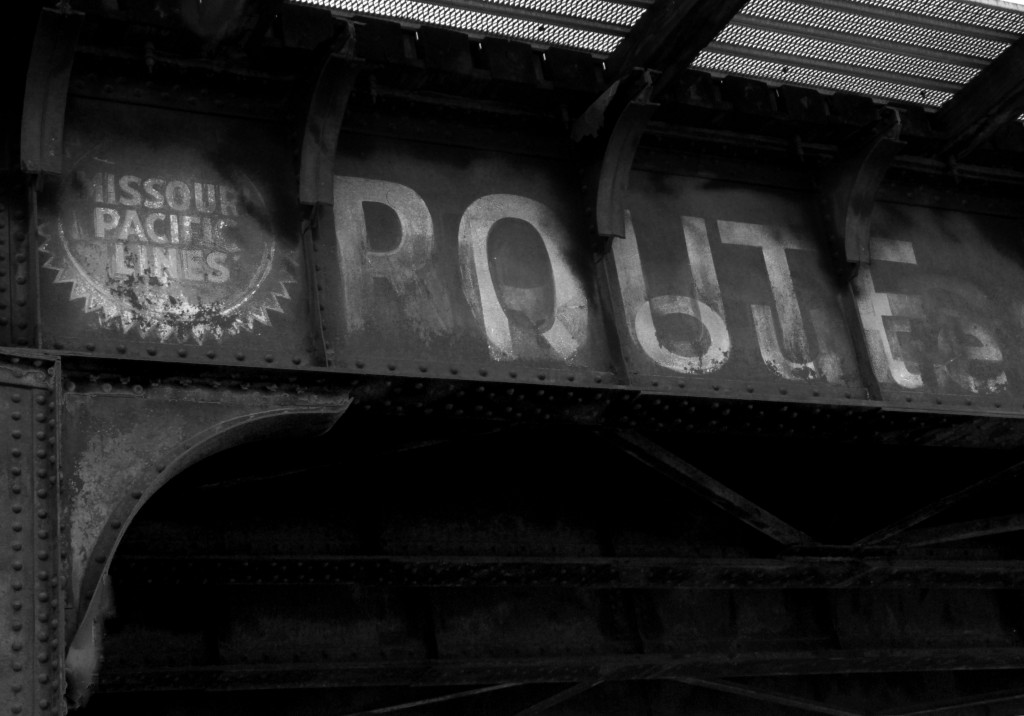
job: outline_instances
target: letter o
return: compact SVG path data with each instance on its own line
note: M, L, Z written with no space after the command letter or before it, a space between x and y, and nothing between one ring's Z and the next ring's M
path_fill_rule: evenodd
M702 373L711 371L725 363L731 347L729 335L724 320L715 310L701 301L676 295L655 297L642 303L637 309L634 320L635 334L638 342L646 354L661 366L684 373ZM654 323L654 309L660 314L675 314L686 315L697 320L708 335L709 345L699 356L687 356L676 353L663 346L658 339Z
M525 221L537 231L548 254L555 289L553 323L549 329L540 335L563 361L572 363L587 339L589 306L582 280L574 271L570 263L572 241L567 230L554 211L540 202L520 195L494 194L479 198L466 209L460 222L458 242L463 290L475 318L483 324L491 355L496 360L515 359L509 322L500 303L490 270L487 243L491 229L500 219L513 218Z
M168 207L176 211L187 211L191 203L191 191L189 187L185 182L175 180L167 182L165 193Z

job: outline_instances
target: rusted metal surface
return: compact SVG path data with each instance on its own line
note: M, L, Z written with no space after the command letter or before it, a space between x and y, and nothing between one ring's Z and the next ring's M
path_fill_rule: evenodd
M44 316L43 347L176 359L308 364L314 347L310 344L305 279L294 182L289 155L273 126L113 105L76 98L70 106L65 171L59 183L49 187L40 217L42 265L39 278Z
M291 456L269 446L217 457L152 499L122 543L110 569L120 607L99 689L250 689L258 683L283 687L415 683L476 684L656 679L665 674L712 677L850 669L880 674L895 668L946 670L955 652L965 668L1012 666L1019 650L1017 596L1021 564L996 558L999 545L970 552L866 551L821 547L816 553L777 554L778 545L617 452L613 445L551 425L482 438L452 424L452 444L407 450L407 439L429 437L437 419L405 425L351 410L329 436L295 445ZM823 521L865 521L856 509L826 505L788 483L801 453L791 442L778 445L775 457L757 450L759 465L787 465L787 476L772 480L764 494L802 505L797 526L824 512ZM824 493L847 483L832 466ZM146 647L157 637L166 645L157 656ZM763 480L751 474L744 492ZM735 483L744 476L724 470Z
M358 400L352 409L371 418L479 419L482 433L504 425L548 424L638 430L660 435L728 435L747 438L811 438L851 445L962 446L1014 449L1024 438L1024 424L1007 413L972 416L893 410L865 401L835 406L824 395L805 402L775 393L778 399L759 403L727 400L711 389L707 395L678 397L605 383L589 387L570 381L541 380L527 373L503 382L481 380L470 369L455 375L446 370L440 375L372 375L340 372L330 368L289 370L238 364L226 371L223 366L179 363L170 375L158 360L112 360L89 354L66 357L74 363L76 390L98 392L101 385L111 385L114 392L129 390L134 385L200 386L213 389L276 391L285 387L314 393L348 391ZM985 476L972 470L975 479Z
M0 358L0 403L3 407L4 428L0 435L4 458L0 508L4 514L0 587L0 646L6 658L0 672L0 704L9 714L62 714L64 635L65 565L59 550L58 493L58 409L59 363L41 356L4 350Z
M274 3L249 3L244 26L201 29L169 4L104 2L85 27L76 57L60 176L39 181L39 215L21 181L3 185L0 340L45 348L68 371L32 443L33 488L12 406L10 488L0 506L35 536L34 554L12 532L0 584L5 652L14 656L0 681L24 711L58 710L60 695L43 697L68 639L69 704L80 706L90 691L356 687L352 710L378 704L444 707L445 694L371 700L364 690L378 685L479 685L466 694L511 701L496 712L678 713L677 692L652 707L646 682L635 700L601 701L624 683L677 680L723 697L846 713L843 699L817 703L848 672L1024 670L1019 601L1024 565L1008 534L1021 517L987 518L1007 494L1024 434L1021 214L1016 153L971 168L935 161L924 114L907 111L901 155L881 174L895 146L840 162L849 184L840 202L860 271L852 291L832 262L813 179L877 110L869 102L689 74L679 82L682 54L695 53L715 24L674 32L702 12L713 20L732 13L664 2L649 16L669 23L627 41L620 76L636 58L669 69L606 153L605 189L590 208L568 129L611 77L589 56L367 22L342 54L366 63L357 83L350 65L329 64L302 137L286 136L306 108L290 93L315 73L314 51L340 27L272 20ZM19 633L47 637L17 648L16 586L58 558ZM57 387L22 386L51 358L27 369L0 367L0 400ZM759 675L797 676L802 688L787 691L751 681ZM316 463L303 464L308 436L328 430ZM597 256L587 210L614 240ZM53 622L44 605L65 599L69 623ZM918 445L987 447L969 456ZM67 91L68 62L51 90Z
M755 396L767 386L772 393L794 389L840 399L865 398L848 332L844 323L827 251L816 230L816 221L805 195L746 184L636 171L631 181L630 214L625 241L613 244L614 272L629 337L623 336L633 382L682 390L697 383L725 395Z
M86 697L97 667L104 603L110 598L103 586L109 559L122 535L144 501L171 478L198 460L232 446L258 440L264 435L316 434L327 430L352 402L344 395L318 400L283 394L267 396L239 395L229 391L163 391L135 386L129 396L104 391L98 395L77 396L70 382L64 407L68 438L63 447L67 481L61 519L67 527L62 545L67 557L68 600L74 637L69 655L71 692L78 701Z
M336 368L406 373L457 372L461 366L479 366L475 377L502 380L521 372L582 373L590 384L611 377L614 370L590 256L578 239L582 224L571 170L547 160L349 135L342 138L336 170L334 213L335 237L321 237L316 256L320 296Z
M451 144L460 126L447 130L444 144L352 132L341 134L332 174L319 156L316 185L331 179L333 210L318 208L303 230L284 135L271 125L74 99L69 110L68 162L61 180L45 187L39 208L41 347L57 350L205 362L264 362L269 366L327 364L336 371L380 375L460 376L476 380L624 386L638 391L740 400L786 400L958 413L1022 414L1017 359L1020 261L1011 248L1020 220L891 203L878 205L868 234L863 207L858 207L856 258L865 267L852 302L829 257L830 246L817 202L789 176L773 185L767 165L755 184L723 165L709 172L680 160L632 172L620 233L607 258L595 261L576 170L552 159L487 149L488 139ZM317 141L330 148L337 128L336 116ZM969 242L972 261L960 261L962 242ZM624 172L619 166L615 185L621 194ZM805 189L815 170L803 167Z
M123 529L127 526L144 497L154 492L172 476L194 462L234 444L254 440L269 432L285 435L290 429L300 434L326 430L350 404L347 398L308 401L288 395L263 397L214 394L198 389L190 395L180 395L170 404L140 387L133 398L116 395L76 397L72 389L66 400L66 421L69 437L64 446L68 485L63 509L65 522L71 527L66 536L70 568L71 602L81 614Z
M248 470L239 453L206 465L206 483L163 510L180 531L141 529L164 556L140 556L138 538L111 560L114 538L91 555L111 563L119 621L106 637L106 662L98 682L99 693L138 690L286 688L394 684L576 683L617 673L622 680L648 680L659 674L712 677L850 669L876 673L905 668L945 670L955 660L965 668L1006 668L1018 666L1012 603L991 589L1018 589L1019 563L968 558L935 562L883 555L810 555L770 560L626 559L597 556L644 544L637 534L665 518L692 537L667 540L674 549L712 549L731 540L719 536L696 546L694 501L670 484L663 491L613 461L614 449L593 458L600 471L580 462L590 452L548 426L554 450L526 436L510 444L518 454L547 457L534 477L545 489L507 508L505 515L437 521L431 510L465 517L467 506L488 495L506 507L494 484L522 490L530 477L512 465L507 447L477 445L477 435L428 461L414 455L405 468L390 463L368 436L393 432L398 424L371 422L388 400L397 409L397 384L406 382L410 401L444 389L450 416L479 399L472 381L454 381L450 388L435 380L395 378L360 380L370 410L352 411L325 447L340 463L322 468L328 484L313 489L301 471L278 477ZM125 361L110 377L97 375L105 362L95 358L67 399L73 434L92 432L110 445L120 432L132 445L164 444L158 433L181 427L171 415L220 415L212 370L172 380L153 386L157 365ZM275 370L219 372L232 387L221 399L251 406L268 392ZM322 370L317 384L302 370L280 385L308 401L323 400L334 371ZM644 506L621 544L593 522L594 515L631 513L627 499ZM491 385L512 406L520 393L539 406L568 387ZM547 516L557 494L570 491L583 522L574 530ZM116 450L107 452L91 449L92 462L162 480L151 463L123 469ZM505 472L480 480L472 452L500 456ZM379 533L366 530L378 513L406 501L409 510ZM593 475L606 475L613 511L591 503ZM326 555L354 538L358 545L379 545L393 554ZM470 495L443 486L455 465L462 465ZM241 548L242 554L224 555L201 547L206 537ZM148 612L168 617L137 631L132 622ZM295 470L304 445L278 460ZM571 454L574 471L546 464ZM443 548L458 543L473 551L452 555ZM526 558L531 549L566 557ZM214 521L205 527L191 521L200 512ZM721 516L722 523L746 531L740 522ZM158 657L147 647L156 639L163 644ZM251 520L249 532L227 521ZM236 483L236 497L216 495ZM262 470L265 460L255 453L249 460ZM90 484L113 478L93 472ZM301 517L284 533L290 513ZM891 625L892 610L899 614L899 629ZM288 554L296 538L303 550ZM109 519L103 532L118 533ZM182 407L192 397L203 406Z
M445 370L444 366L478 366L492 378L505 379L519 360L530 370L583 370L588 380L605 365L614 368L601 328L605 322L588 263L563 259L555 248L559 239L514 237L503 242L500 229L545 221L545 211L564 217L554 235L570 233L573 199L543 186L558 174L527 158L448 149L446 158L424 145L352 137L343 145L336 188L335 229L338 255L320 239L317 256L321 302L337 367L383 373ZM612 295L621 305L619 344L625 349L630 384L663 390L712 392L744 398L795 393L805 398L821 396L840 401L868 399L847 323L842 311L841 286L834 277L812 202L797 193L743 184L634 172L625 240L615 242ZM907 385L926 394L952 385L985 409L1011 408L993 396L1007 391L1004 353L976 317L923 349L935 364L947 365L954 354L961 356L933 386ZM902 350L890 348L892 327L905 317L885 315L878 292L868 291L869 269L859 285L859 307L875 373L882 384L893 383L887 359L899 362ZM930 251L935 243L909 220L897 236L883 224L874 243L876 274L903 252ZM949 220L987 224L973 235L1011 236L1014 226L959 214ZM527 194L523 181L532 172L535 189ZM931 210L895 209L913 212L937 220ZM1014 285L1010 273L997 286ZM884 325L885 342L874 335ZM453 152L462 166L451 166Z
M1020 221L1005 218L880 202L873 213L872 265L855 279L855 293L874 369L887 402L970 408L978 405L994 410L1006 406L1018 412L1023 388L1020 372L1021 316L1024 300L1021 291L1024 266L1019 250Z

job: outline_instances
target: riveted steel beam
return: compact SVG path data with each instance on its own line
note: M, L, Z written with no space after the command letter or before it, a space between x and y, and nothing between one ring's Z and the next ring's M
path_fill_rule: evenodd
M0 648L5 656L0 671L0 707L5 713L38 715L63 713L64 593L62 554L59 550L58 457L58 413L56 409L60 362L41 355L4 349L0 354L0 419L0 447L4 456L3 484L0 488L0 511L3 515L0 542L2 573L0 585Z

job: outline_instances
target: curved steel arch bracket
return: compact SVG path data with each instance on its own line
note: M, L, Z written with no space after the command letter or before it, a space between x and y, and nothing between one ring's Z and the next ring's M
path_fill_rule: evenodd
M349 98L360 70L360 63L355 58L355 41L353 24L349 22L342 26L344 30L335 45L336 49L327 58L322 66L314 89L304 125L300 158L299 183L299 201L305 205L333 205L333 170L338 138Z
M824 199L831 235L842 272L847 280L856 275L860 265L870 262L870 236L871 220L877 192L889 166L903 145L899 139L901 126L898 112L891 109L891 116L874 125L862 136L843 148L827 172L824 184Z
M73 61L84 14L70 11L43 9L40 14L26 79L21 128L21 165L23 170L30 173L60 174L62 168L64 120Z
M346 392L323 397L276 393L267 396L251 393L240 397L212 389L180 389L157 395L114 394L66 392L63 397L63 432L67 437L62 450L66 486L62 493L62 547L68 556L69 646L66 662L69 703L80 706L86 699L98 669L102 624L110 600L107 579L108 565L128 525L149 497L184 469L220 451L265 438L316 436L329 430L353 402Z
M652 115L660 105L651 101L653 89L652 71L642 70L639 79L641 88L635 92L636 81L620 80L612 84L575 123L572 134L573 141L581 142L588 137L594 137L587 163L586 197L588 213L592 220L593 228L606 248L610 239L623 237L625 233L624 211L630 173L641 138ZM631 98L622 101L623 96Z

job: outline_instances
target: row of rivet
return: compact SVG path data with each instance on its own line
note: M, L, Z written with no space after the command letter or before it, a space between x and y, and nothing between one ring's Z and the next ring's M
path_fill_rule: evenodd
M53 412L55 408L46 390L29 391L30 403L20 391L10 393L10 456L9 471L13 537L10 545L13 552L11 588L12 671L10 712L21 714L30 706L24 680L27 672L33 676L32 713L48 714L51 709L59 711L55 696L59 683L59 601L54 597L59 578L50 572L54 548L53 531L56 479L53 467L56 462ZM31 502L35 515L30 551L25 549L24 497L27 489L32 489ZM32 608L27 608L23 595L26 589L33 590ZM32 638L26 639L25 621L33 623ZM31 474L26 474L26 467L32 465Z
M335 350L324 327L326 309L322 271L320 257L316 255L319 251L318 239L332 241L334 237L322 235L321 222L317 219L316 224L317 230L308 235L304 244L308 252L308 261L312 261L314 272L312 282L317 293L316 300L318 311L312 315L311 319L315 325L317 340L320 345L323 363L328 367L335 367ZM333 219L326 224L333 228Z
M669 388L688 389L692 391L708 391L707 383L689 383L681 381L650 380L649 385L654 388ZM747 383L740 392L738 389L732 392L752 394L758 393L763 394L776 392L783 397L789 395L790 389L784 386L774 387L763 386L759 388ZM716 393L730 393L729 387L714 382L709 388ZM857 396L851 391L845 391L841 397L848 399L863 400L864 396ZM810 391L811 396L816 398L822 396L822 391L813 387ZM829 399L839 399L840 395L830 392Z
M195 388L222 391L264 391L269 393L286 392L302 393L310 390L305 385L289 380L284 384L260 381L253 383L242 381L227 384L217 381L197 381L187 378L148 381L149 388L168 387ZM88 392L96 392L91 386L98 385L101 392L105 394L117 394L122 395L128 392L137 396L144 396L148 388L140 383L133 383L123 377L119 385L109 382L100 382L96 376L89 376L89 381L80 384L70 380L64 380L63 385L65 393Z
M698 383L689 384L685 381L669 382L658 380L650 380L649 385L655 388L673 388L706 391L709 386ZM748 394L775 392L781 396L789 396L790 392L789 388L781 386L759 390L748 383L742 390ZM453 376L457 376L463 373L472 376L474 370L465 368L452 366L445 370L441 369L441 373L447 373ZM829 394L828 399L864 400L864 398L848 391L841 396ZM480 368L475 372L481 377L489 377L501 379L506 376L493 375L489 368ZM522 377L546 382L550 377L545 372ZM372 370L364 360L356 360L353 364L357 370ZM719 384L712 384L709 389L716 393L728 393L729 389ZM431 372L431 367L420 363L416 369L421 373L426 374ZM399 368L397 364L392 362L384 365L388 372L396 372ZM507 371L507 377L514 380L520 379L519 371ZM571 374L561 378L567 382L572 383L576 382L576 376ZM598 375L591 378L596 385L604 382L604 376ZM817 389L810 389L810 395L818 399L823 393ZM974 399L964 399L963 404L968 407L974 406ZM934 404L943 405L943 398L934 398ZM1003 408L1001 402L993 402L990 407ZM907 396L906 402L913 402L913 397ZM558 380L559 376L554 376L553 380ZM951 406L954 401L948 401Z
M425 384L420 382L404 387L389 378L380 385L387 389L387 396L371 401L362 401L356 407L363 411L382 410L387 413L402 414L409 412L425 415L446 413L455 417L469 415L477 418L547 420L560 416L634 428L642 425L661 430L673 428L694 431L738 430L759 434L794 434L798 431L824 434L841 431L846 435L852 427L865 435L881 435L880 431L870 432L864 420L872 416L876 422L885 418L856 406L838 410L837 406L736 402L730 400L694 403L690 399L621 392L617 394L591 394L585 387L581 390L519 386L478 385L452 391L429 402L421 400ZM627 413L617 412L629 408Z
M172 351L169 345L163 353L155 346L150 346L145 348L145 354L150 357L170 357L187 358L201 355L213 361L219 357L223 360L227 357L223 353L219 354L213 350L207 350L204 354L198 346L191 354L188 348L180 347ZM104 347L91 342L84 344L84 349L89 352L104 352ZM124 344L118 344L113 348L116 353L124 355L128 353L128 346ZM243 362L252 357L242 352L236 352L233 357L236 361ZM51 345L54 350L65 350L68 346L61 341L53 341ZM265 354L262 360L268 364L274 364L279 358L271 354ZM293 356L289 359L293 365L301 365L305 362L303 356Z
M9 265L4 267L13 275L13 283L9 281L4 282L5 286L9 286L11 292L10 333L13 345L28 346L32 341L32 336L30 297L30 280L31 268L29 258L29 243L27 239L28 228L25 221L25 210L18 208L12 208L10 215L8 250Z
M0 330L0 334L7 345L13 344L14 340L10 329L11 319L9 289L9 277L8 260L11 253L11 234L12 230L7 201L1 201L0 206Z
M25 690L26 647L24 627L26 611L23 599L25 583L25 562L23 536L24 529L23 516L24 507L23 496L25 489L23 451L24 427L22 421L22 392L13 392L8 395L9 400L8 409L10 445L9 476L9 507L12 512L10 526L13 533L10 545L13 554L11 560L12 573L10 577L11 597L10 607L11 653L11 671L10 688L12 695L10 706L11 714L21 714L25 708ZM30 561L28 572L32 572L33 565ZM30 643L28 651L33 651Z
M55 558L56 534L56 475L55 404L49 391L37 390L33 392L33 416L36 432L33 464L36 481L34 496L36 521L35 550L37 565L36 584L36 637L38 642L36 656L38 664L37 681L37 712L46 713L55 703L55 696L59 681L60 656L59 617L59 601L57 594L59 583L59 566Z
M454 376L464 375L474 378L474 373L481 377L501 380L505 377L515 380L521 379L520 373L516 370L511 370L499 375L499 371L493 371L489 368L480 368L475 370L465 367L451 366L446 369L438 368L423 364L417 364L417 371L422 374L427 374L433 371ZM577 377L574 373L565 375L542 373L537 373L530 375L523 375L524 380L534 379L540 381L552 381L563 380L569 383L577 383ZM364 360L356 360L353 364L357 370L373 370ZM589 376L594 384L604 384L608 376L599 374ZM396 363L390 362L384 365L389 374L399 371L399 367ZM344 369L344 363L333 366Z

